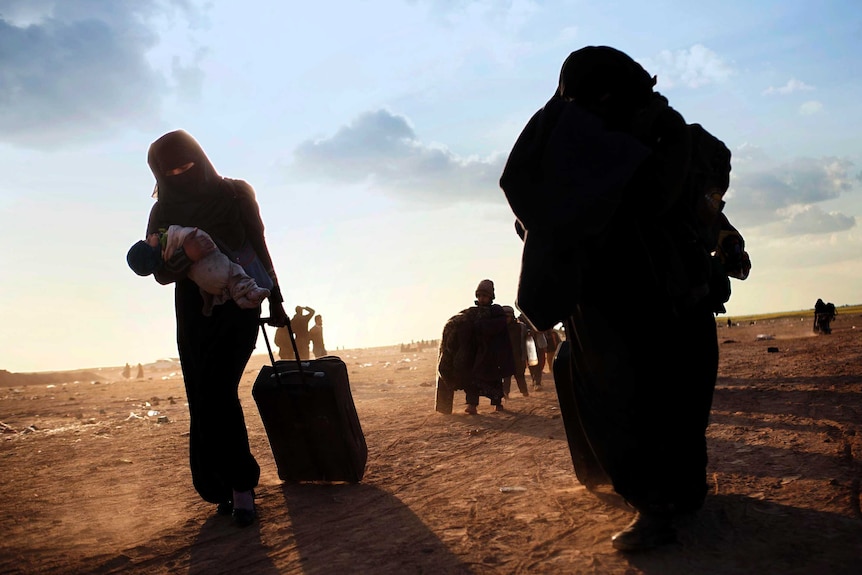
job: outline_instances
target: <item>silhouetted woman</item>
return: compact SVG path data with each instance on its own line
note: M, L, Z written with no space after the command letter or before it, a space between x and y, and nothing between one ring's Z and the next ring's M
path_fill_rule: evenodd
M190 463L194 487L205 501L217 504L217 512L224 515L231 514L238 525L245 526L255 521L254 489L258 484L260 469L250 450L243 412L238 396L238 386L257 339L261 309L240 309L232 300L216 306L209 317L203 315L200 289L184 275L199 248L194 237L154 274L160 284L175 283L175 302L178 348L190 412ZM253 189L247 182L220 177L197 141L184 131L178 130L163 135L150 146L147 160L158 184L153 195L157 200L150 213L147 235L173 224L197 227L209 233L222 251L238 263L264 287L270 289L269 306L271 325L284 325L287 320L277 279L264 237L264 229Z

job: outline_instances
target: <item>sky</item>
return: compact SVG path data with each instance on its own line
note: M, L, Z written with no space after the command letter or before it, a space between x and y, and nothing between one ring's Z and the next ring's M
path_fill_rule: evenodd
M125 263L126 251L144 235L154 181L145 158L150 143L169 130L185 129L199 141L220 175L247 180L255 189L287 309L308 305L322 315L329 352L438 338L448 317L473 303L476 284L485 277L494 280L498 304L514 304L522 246L498 180L510 149L529 118L552 96L567 54L587 45L608 45L623 50L659 79L656 87L690 123L698 122L726 143L734 156L725 212L744 236L754 266L747 281L733 280L729 316L811 309L818 298L840 305L862 303L862 106L862 4L857 1L747 0L703 3L686 0L555 0L365 0L318 2L155 0L0 0L0 275L0 370L33 372L145 363L176 355L173 288L134 274Z

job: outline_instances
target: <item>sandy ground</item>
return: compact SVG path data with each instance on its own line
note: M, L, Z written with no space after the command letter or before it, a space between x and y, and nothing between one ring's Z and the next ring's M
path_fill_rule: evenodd
M546 373L544 390L523 398L516 390L503 413L493 413L485 398L477 416L433 412L436 349L402 354L398 346L339 352L349 367L352 390L370 450L366 474L360 484L282 484L250 390L266 355L253 356L241 388L252 445L263 471L257 497L260 521L242 530L198 498L192 488L187 463L188 412L179 371L149 369L144 380L123 380L120 367L96 370L99 379L35 385L0 387L0 501L0 573L342 574L475 573L761 574L854 574L862 572L862 510L859 503L862 456L862 317L839 312L832 335L814 335L808 316L719 329L722 362L709 433L711 492L704 510L680 532L679 543L644 554L623 554L611 549L610 536L630 521L632 512L586 490L575 478L550 374Z

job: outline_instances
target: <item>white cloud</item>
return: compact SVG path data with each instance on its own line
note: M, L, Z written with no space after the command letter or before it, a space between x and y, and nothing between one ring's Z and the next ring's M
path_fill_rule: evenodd
M505 159L499 155L488 158L460 157L444 147L420 142L407 119L385 110L378 110L360 115L354 122L340 128L332 137L301 143L295 151L292 169L299 175L348 183L367 181L376 189L391 197L427 204L450 204L457 201L472 202L500 201L504 198L498 183Z
M750 165L757 162L767 163L771 161L767 153L761 147L745 142L738 146L732 153L733 166L735 168L740 165Z
M655 59L646 59L639 61L650 74L658 76L658 86L663 89L671 88L677 85L681 85L691 88L696 88L715 83L722 83L735 74L732 66L714 52L702 45L697 44L686 50L678 50L674 52L668 50L662 51Z
M67 143L96 138L120 127L151 125L160 110L160 96L166 91L167 79L147 62L146 53L158 44L158 38L147 22L172 6L158 0L142 0L135 2L101 2L89 0L5 2L0 13L0 52L3 56L0 84L0 139L15 144L33 147L57 147ZM184 12L190 9L185 2L176 2Z
M836 157L814 158L801 158L785 164L773 164L756 148L747 147L734 155L731 188L727 195L728 210L733 213L734 224L744 227L773 226L779 235L795 235L843 231L855 226L855 216L825 211L816 204L836 199L843 194L850 193L860 186L854 173L856 166L852 161Z
M807 84L792 77L784 86L776 87L771 86L762 93L766 95L777 94L784 95L802 91L811 91L815 89L814 87Z
M802 115L813 115L821 112L823 108L822 102L817 101L808 101L799 106L799 113Z
M793 236L831 233L848 230L856 225L855 217L842 214L838 212L826 212L816 206L810 204L793 206L782 210L778 210L777 214L783 218L774 230L777 236Z

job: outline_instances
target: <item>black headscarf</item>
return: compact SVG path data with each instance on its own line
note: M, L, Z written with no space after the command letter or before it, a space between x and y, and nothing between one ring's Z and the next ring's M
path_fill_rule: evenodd
M643 67L622 51L606 46L588 46L571 53L562 65L557 95L575 101L578 105L603 119L609 129L629 129L635 112L645 106L652 96L652 91L657 79L649 75Z
M235 249L240 247L245 239L240 210L229 182L220 177L197 141L184 130L175 130L164 135L151 144L148 153L148 163L156 179L157 187L154 195L157 199L160 225L176 225L198 227L229 247ZM167 175L168 171L181 167L190 162L194 164L191 168L177 175Z

